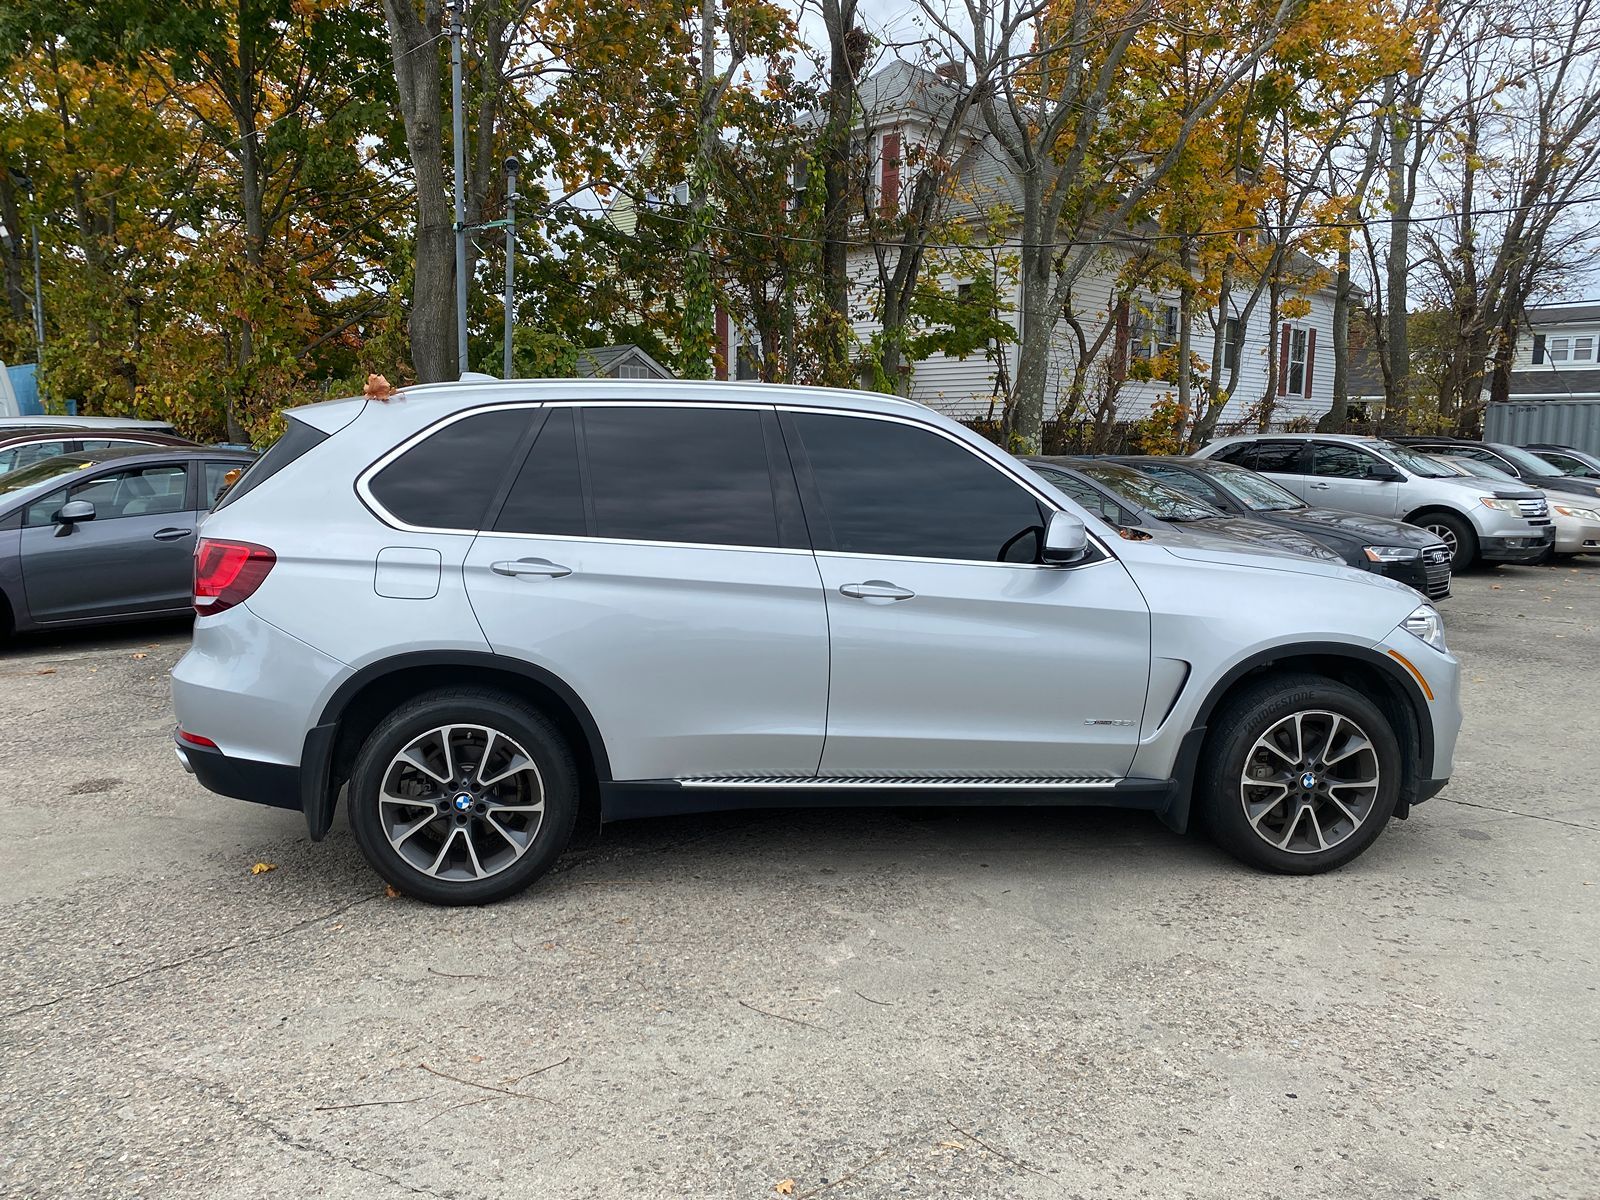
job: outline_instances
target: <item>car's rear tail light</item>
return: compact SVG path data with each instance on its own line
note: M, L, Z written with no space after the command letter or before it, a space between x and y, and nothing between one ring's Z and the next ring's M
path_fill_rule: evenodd
M214 741L204 736L178 728L176 737L181 741L196 746L215 750L220 749Z
M276 556L270 548L253 543L202 538L196 547L195 558L193 605L199 615L213 615L241 603L257 590L275 564Z

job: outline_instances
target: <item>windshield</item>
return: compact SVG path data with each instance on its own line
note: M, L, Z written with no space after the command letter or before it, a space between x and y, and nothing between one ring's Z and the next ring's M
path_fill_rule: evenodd
M1215 484L1251 511L1263 512L1289 511L1308 507L1298 498L1269 479L1250 470L1230 464L1213 462L1203 468Z
M1429 478L1447 478L1453 473L1432 460L1426 455L1396 444L1383 441L1374 441L1369 445L1414 474Z
M1129 502L1164 520L1176 522L1198 521L1218 518L1224 515L1216 508L1131 468L1113 463L1089 461L1077 464L1078 470Z
M1550 476L1558 474L1557 470L1549 463L1528 451L1518 447L1494 443L1492 447L1494 453L1511 462L1523 473L1536 476Z

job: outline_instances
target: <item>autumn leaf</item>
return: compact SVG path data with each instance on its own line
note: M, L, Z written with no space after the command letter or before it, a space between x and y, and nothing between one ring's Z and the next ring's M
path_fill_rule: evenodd
M277 864L263 861L259 861L251 866L250 873L252 876L264 874L279 869Z
M386 899L392 900L400 897L402 893L391 885L385 885L384 894Z
M136 660L141 660L146 658L149 656L144 652L135 652L130 657Z
M787 1178L775 1184L773 1189L775 1193L782 1195L788 1195L793 1194L796 1184L794 1179Z

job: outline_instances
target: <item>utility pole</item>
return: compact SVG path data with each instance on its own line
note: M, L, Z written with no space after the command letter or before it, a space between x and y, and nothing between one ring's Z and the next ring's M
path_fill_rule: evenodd
M513 359L515 241L515 208L518 197L517 184L520 162L514 155L505 159L504 165L507 181L507 192L504 303L504 346L503 379L515 379L515 371Z
M44 323L42 303L42 283L37 218L33 203L34 195L31 177L17 174L12 177L17 186L29 200L29 208L32 264L33 270L33 312L36 341L36 362L42 364L44 345Z
M458 374L465 374L468 369L467 297L466 258L465 158L462 57L462 0L448 0L450 25L454 178L456 317L458 349Z

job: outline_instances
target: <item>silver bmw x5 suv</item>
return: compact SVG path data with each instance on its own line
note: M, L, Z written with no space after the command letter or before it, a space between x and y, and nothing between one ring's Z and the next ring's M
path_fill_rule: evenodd
M604 820L750 805L991 803L1110 804L1148 810L1180 832L1196 817L1237 857L1268 870L1309 874L1345 864L1448 779L1459 722L1457 670L1436 612L1407 587L1344 566L1179 534L1130 541L977 435L920 405L876 395L737 383L472 382L412 387L388 402L353 398L294 410L283 438L240 480L204 524L196 554L194 643L173 673L179 759L213 792L304 812L313 839L325 836L342 794L359 848L395 888L436 903L485 903L514 894L545 872L572 839Z

